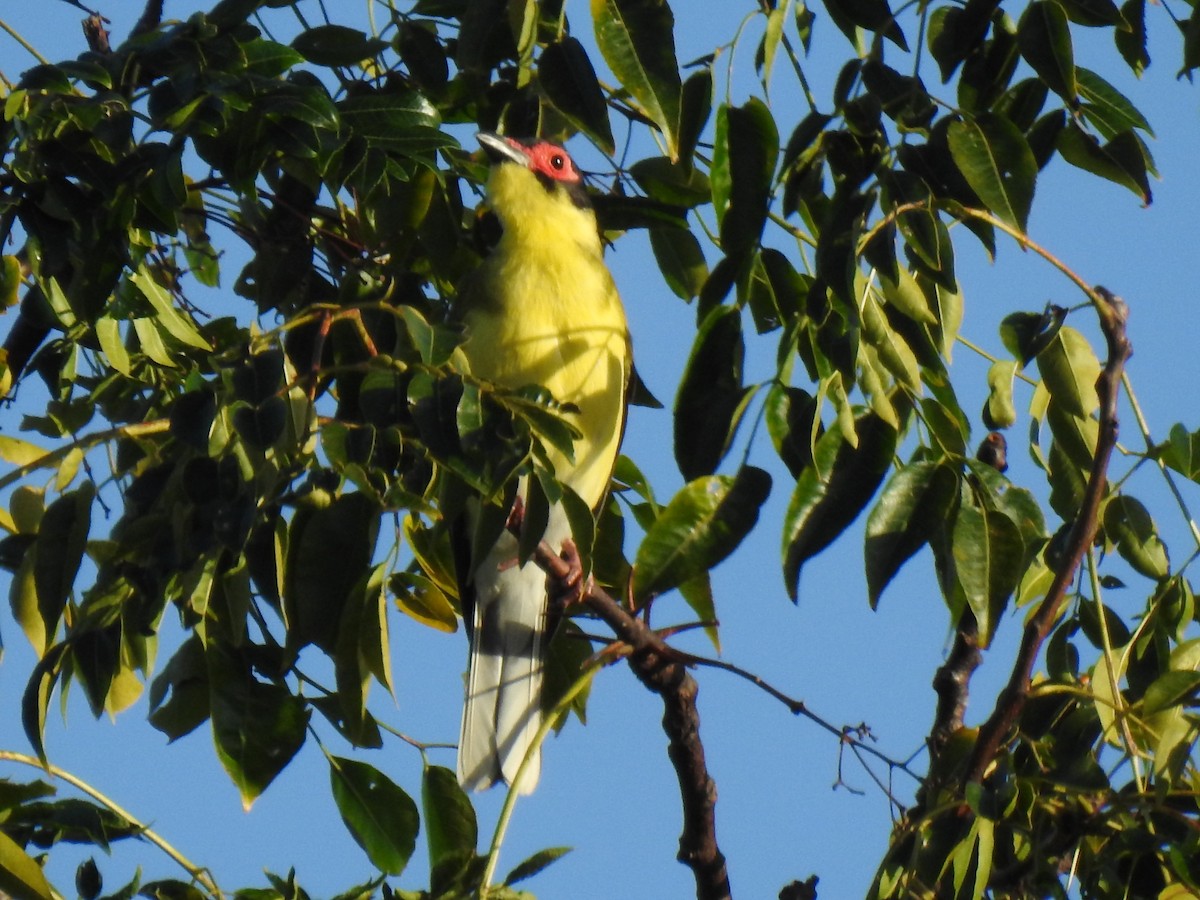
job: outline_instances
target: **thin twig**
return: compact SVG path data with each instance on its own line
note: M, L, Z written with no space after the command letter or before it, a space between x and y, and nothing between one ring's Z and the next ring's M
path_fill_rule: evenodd
M137 830L139 834L157 846L188 873L190 877L200 884L215 897L222 897L221 891L208 869L192 862L148 826L142 823L108 797L86 782L67 771L28 755L12 751L0 750L0 760L19 763L43 770L55 778L66 782L87 795L119 817L124 819Z

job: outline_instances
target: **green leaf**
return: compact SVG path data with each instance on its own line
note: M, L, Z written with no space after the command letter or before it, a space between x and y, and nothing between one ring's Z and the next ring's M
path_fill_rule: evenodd
M1037 164L1023 134L1005 117L991 113L984 113L970 120L957 120L949 125L948 139L951 156L968 183L990 210L1001 219L1019 229L1025 229L1033 198Z
M742 368L744 349L740 309L721 305L710 312L700 326L676 397L674 413L674 450L680 471L687 480L712 473L726 454L752 388L742 387Z
M198 330L187 314L176 307L172 297L155 279L150 270L144 266L136 272L130 275L129 279L150 303L156 313L155 321L170 335L186 345L203 350L212 350L211 346Z
M789 17L791 0L784 0L771 8L767 15L767 23L758 56L762 59L759 67L759 76L764 86L764 91L768 90L773 69L775 56L787 21Z
M576 39L569 36L544 48L538 63L539 83L552 104L577 128L593 138L602 149L610 155L616 151L604 95L591 62L581 43Z
M886 0L826 0L825 6L834 22L852 42L856 42L855 27L859 27L882 35L893 42L902 50L908 51L907 42Z
M633 595L641 604L652 597L677 587L714 567L733 552L757 521L759 510L770 492L771 478L764 470L744 465L735 476L711 476L694 480L679 491L648 530L638 550L634 566Z
M987 381L989 392L982 418L985 426L990 430L1001 430L1009 427L1015 423L1017 415L1013 399L1013 383L1018 364L1012 360L999 360L989 367Z
M1083 102L1082 108L1085 114L1108 139L1123 131L1140 129L1153 137L1154 133L1148 121L1129 99L1098 74L1081 66L1077 71L1079 94Z
M1017 526L1010 517L996 511L962 504L954 520L951 536L954 571L967 603L977 621L980 646L987 647L1009 598L1017 587L1023 570L1024 542Z
M395 596L396 604L400 610L422 624L447 633L454 633L458 626L458 615L446 594L434 581L416 573L399 572L392 575L388 585Z
M1086 338L1079 332L1065 325L1038 354L1036 360L1043 381L1052 398L1068 413L1087 418L1100 407L1095 385L1101 370L1100 364Z
M666 283L674 294L684 300L689 300L698 295L708 276L708 269L700 244L690 230L658 226L649 228L649 237L656 261Z
M1148 716L1170 708L1195 702L1196 696L1200 691L1200 671L1168 671L1154 680L1146 690L1143 696L1143 714Z
M1161 450L1162 458L1165 463L1191 480L1200 482L1200 429L1190 433L1182 423L1177 423L1171 429L1168 442Z
M446 767L426 765L422 781L422 805L431 866L435 867L445 859L476 852L478 839L476 815L468 797L459 785L454 772Z
M866 506L882 481L892 461L898 438L898 431L873 412L867 412L854 420L857 447L848 442L841 428L831 428L817 441L812 465L806 468L798 479L784 520L783 539L783 566L785 583L790 599L797 601L801 567L835 540Z
M571 851L571 847L555 847L542 850L523 861L513 868L505 878L503 884L509 886L534 876L545 868Z
M13 465L20 467L28 465L42 459L47 456L47 451L27 441L7 435L0 434L0 459Z
M744 106L722 106L717 112L717 127L711 171L712 193L720 229L721 246L727 256L737 258L749 253L759 240L766 222L772 181L779 153L779 133L769 107L757 98L751 98Z
M1046 308L1042 314L1023 312L1011 313L1002 320L1000 328L1000 337L1006 348L1024 367L1054 341L1065 320L1067 309L1048 303Z
M679 591L699 621L705 623L704 630L719 655L721 650L711 579L708 572L705 572L679 585Z
M1150 59L1147 49L1147 36L1145 18L1145 0L1127 0L1122 4L1120 12L1127 27L1114 29L1114 43L1132 72L1139 77L1150 63ZM1193 10L1193 17L1197 13Z
M33 576L38 598L38 608L44 623L47 639L53 638L84 556L91 522L91 505L95 495L95 487L89 480L78 489L60 497L47 508L41 520L34 548Z
M674 18L669 5L658 0L591 0L591 9L597 44L610 69L662 133L669 157L679 159L679 136L681 85L673 35Z
M19 260L15 256L5 255L0 258L0 310L11 308L19 302L18 292L21 284L21 272Z
M959 475L951 466L941 461L921 461L905 465L889 479L867 520L865 539L866 572L870 606L876 608L883 591L906 561L928 542L935 530L943 526L959 493Z
M8 835L0 830L0 890L17 900L52 900L56 896L46 878L40 865L34 860Z
M353 66L376 55L388 46L388 42L375 38L371 38L361 31L342 25L328 24L308 28L302 31L293 41L291 46L311 63L321 66L332 67Z
M1119 553L1137 572L1151 579L1160 580L1166 578L1171 571L1166 548L1159 537L1155 523L1146 507L1134 497L1124 494L1119 494L1110 498L1104 507L1103 522L1106 538L1115 544Z
M712 189L709 179L701 170L694 168L689 169L662 156L653 156L640 160L629 167L629 173L649 197L667 204L690 208L709 202Z
M1034 0L1023 12L1018 24L1018 44L1022 56L1049 87L1069 104L1074 104L1077 94L1077 84L1072 43L1067 15L1062 6L1054 0Z
M334 653L343 609L351 592L366 572L373 554L379 523L379 511L374 501L361 492L340 495L323 509L304 508L297 510L289 529L284 584L284 611L288 629L288 644L297 650L312 642L329 653Z
M768 393L764 405L764 415L769 435L779 456L794 477L798 477L812 461L812 448L821 434L816 398L802 388L774 384Z
M234 650L210 640L207 652L212 730L218 757L237 788L247 810L296 754L304 743L309 714L303 702L294 696L283 685L258 681L248 661L239 657Z
M1132 131L1121 132L1103 145L1094 137L1088 134L1072 121L1058 135L1057 148L1062 156L1068 163L1133 191L1147 206L1153 201L1148 176L1147 161L1142 143Z
M128 376L132 375L132 368L131 361L120 332L120 322L105 314L95 322L95 333L101 349L110 366L122 374Z
M352 837L364 849L373 866L393 876L403 872L415 848L420 818L416 804L407 793L371 765L347 758L329 757L332 794L340 814Z
M697 70L683 83L678 144L679 164L690 169L692 165L694 151L710 115L712 106L712 69L705 67Z

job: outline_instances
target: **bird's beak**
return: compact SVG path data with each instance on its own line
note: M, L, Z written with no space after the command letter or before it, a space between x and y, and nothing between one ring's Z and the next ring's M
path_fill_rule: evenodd
M476 136L482 148L493 163L504 162L512 162L527 168L531 162L528 155L519 144L497 134L489 132L479 132Z

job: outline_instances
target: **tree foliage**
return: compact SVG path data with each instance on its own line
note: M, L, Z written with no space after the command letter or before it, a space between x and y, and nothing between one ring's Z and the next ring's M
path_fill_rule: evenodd
M950 231L993 252L1009 239L1060 265L1025 233L1041 173L1054 157L1151 202L1150 123L1109 81L1078 63L1072 46L1083 28L1110 35L1117 58L1137 75L1148 65L1144 0L1034 0L1023 7L987 0L890 7L886 0L763 0L754 58L760 95L732 97L715 54L680 67L665 1L597 0L569 23L562 2L432 0L375 8L370 32L343 21L291 18L291 2L228 0L161 24L151 3L135 34L112 45L96 19L89 52L31 68L6 87L0 134L0 236L6 245L0 295L10 312L0 385L11 398L44 384L46 402L0 439L8 506L0 514L13 617L37 652L20 715L35 757L48 761L43 725L56 693L77 685L98 717L144 702L152 725L174 740L210 722L215 752L248 807L313 736L336 732L357 748L381 747L386 737L367 700L373 682L389 692L393 610L452 633L459 613L449 530L472 495L484 501L483 541L503 527L519 473L540 487L530 505L559 498L545 448L569 452L573 434L544 390L506 391L472 376L459 352L453 288L487 250L490 220L475 209L485 164L468 147L473 129L589 139L611 162L611 189L595 196L607 237L645 227L666 286L696 307L696 335L673 402L676 461L687 486L663 503L631 459L620 462L611 499L593 526L576 510L576 534L599 587L642 607L678 588L716 637L710 570L745 540L780 541L783 585L794 600L803 567L866 515L865 567L871 605L914 554L929 546L956 645L941 673L924 782L878 869L872 896L1062 896L1070 878L1089 896L1161 896L1200 888L1196 758L1200 670L1189 548L1169 554L1151 510L1108 473L1127 346L1125 304L1076 275L1076 306L1011 311L1000 334L1010 357L992 361L981 451L946 365L964 312ZM426 764L419 803L365 761L329 756L331 789L346 826L381 875L343 896L398 895L385 880L406 868L422 821L433 874L425 897L504 896L563 851L545 850L499 881L478 849L475 813L447 770ZM106 803L55 797L48 783L0 782L0 890L22 898L52 896L36 858L66 839L100 845L143 830ZM1011 682L980 729L963 727L966 688L979 655L1015 606L1030 612ZM1200 480L1200 433L1184 423L1131 455L1175 486ZM590 649L580 639L555 641L555 712L584 711ZM847 38L845 60L829 97L809 89L814 19L824 16ZM1042 483L1015 485L1004 475L1002 430L1026 422ZM202 897L218 891L210 876L184 860L191 881L130 885L113 896ZM1105 602L1118 556L1146 600L1126 619ZM747 384L743 360L749 329L777 346L772 377ZM748 442L769 440L795 484L737 462ZM1181 23L1181 73L1200 65L1200 4ZM766 535L757 514L770 490L790 492L782 535ZM615 135L653 135L658 149L630 162ZM786 122L770 96L802 94L809 111ZM290 878L275 878L251 897L300 896ZM79 895L100 895L99 873L80 867ZM326 656L332 681L320 683L301 661ZM571 28L594 28L595 59ZM157 660L160 631L173 635L170 659ZM721 896L698 868L698 896ZM667 640L614 626L622 640Z

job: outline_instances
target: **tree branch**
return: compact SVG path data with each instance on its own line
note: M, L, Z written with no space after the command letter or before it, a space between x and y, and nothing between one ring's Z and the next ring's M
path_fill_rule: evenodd
M1028 698L1033 670L1042 645L1058 620L1068 589L1083 558L1094 539L1098 524L1099 507L1107 486L1107 469L1118 435L1117 406L1118 391L1125 363L1132 351L1126 333L1128 309L1123 301L1103 288L1089 289L1107 345L1107 361L1096 383L1100 403L1098 437L1083 501L1070 531L1065 553L1045 598L1026 626L1009 681L1000 694L993 712L981 728L963 783L980 782L1020 715Z
M699 735L699 717L696 701L698 685L687 669L686 660L640 619L625 609L620 603L589 581L582 589L581 600L615 632L617 638L632 648L627 660L635 675L649 689L660 696L664 705L663 728L669 739L668 754L676 771L681 793L684 820L677 858L692 870L695 878L697 900L729 900L731 893L725 859L717 843L715 822L716 786L707 769L704 748ZM561 558L543 541L533 556L537 564L559 583L567 583L579 570L578 553L573 543L565 541Z

